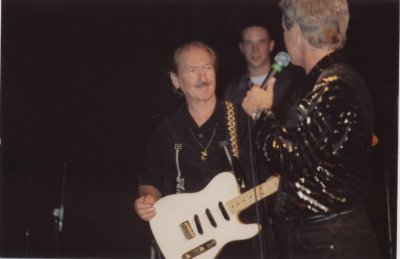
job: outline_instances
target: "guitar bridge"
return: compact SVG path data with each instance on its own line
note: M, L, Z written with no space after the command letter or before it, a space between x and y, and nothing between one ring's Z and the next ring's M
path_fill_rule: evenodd
M187 240L189 240L195 237L195 234L192 227L191 226L189 221L184 221L184 222L180 224L181 232L182 230L183 234Z
M193 249L182 255L182 259L190 259L195 257L201 254L214 247L217 243L215 239L211 239L205 243Z

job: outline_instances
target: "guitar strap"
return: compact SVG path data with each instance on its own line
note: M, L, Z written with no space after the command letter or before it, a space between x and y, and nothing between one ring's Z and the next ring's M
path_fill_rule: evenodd
M184 181L184 177L183 179L179 164L179 152L182 148L182 144L180 143L175 143L174 147L175 151L175 159L177 171L176 184L176 193L180 193L185 192Z
M232 102L224 101L224 117L226 126L227 140L221 141L220 144L223 148L230 164L231 165L237 181L242 188L245 187L245 179L242 167L239 160L240 156L238 143L238 139L237 108ZM169 128L174 139L175 161L177 173L176 180L176 193L180 193L185 192L184 179L180 168L179 159L179 154L183 147L182 143L176 140L178 139L173 128L169 126ZM164 259L163 255L154 239L151 248L151 258ZM228 151L228 146L230 147Z
M175 151L175 163L177 172L176 179L176 193L181 193L185 192L184 179L180 168L179 157L180 151L182 150L183 146L183 144L178 140L180 140L177 133L176 135L176 132L171 125L168 125L168 128L173 139L174 145L173 147Z
M233 103L228 101L224 101L224 118L226 126L227 136L228 141L221 141L220 144L223 148L234 173L238 184L243 188L247 186L247 179L245 176L243 168L240 162L240 156L238 142L238 135L237 112L237 107ZM177 171L176 184L176 193L180 193L185 192L184 181L180 168L179 159L179 153L182 149L182 143L174 143L175 157L175 162ZM228 145L231 148L228 151ZM173 134L175 139L177 137ZM173 130L170 128L171 132Z
M233 103L228 101L224 101L225 113L225 120L227 131L227 135L229 143L230 149L230 153L232 154L232 158L229 157L229 153L226 147L222 142L221 144L224 148L230 162L238 184L243 188L247 187L248 182L245 176L243 168L240 162L240 157L238 141L238 134L237 111L237 107Z

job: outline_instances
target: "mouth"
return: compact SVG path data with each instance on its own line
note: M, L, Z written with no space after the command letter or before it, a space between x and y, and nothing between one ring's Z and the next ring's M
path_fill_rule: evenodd
M250 57L254 60L256 60L260 58L262 56L258 55L253 55Z
M200 82L195 85L195 88L203 88L207 87L212 83L207 81L205 82Z

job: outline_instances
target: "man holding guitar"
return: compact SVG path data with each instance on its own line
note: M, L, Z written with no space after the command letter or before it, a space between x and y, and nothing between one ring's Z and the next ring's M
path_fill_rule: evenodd
M277 188L276 180L248 193L246 197L240 195L242 189L253 186L258 182L257 175L251 176L251 162L247 127L248 117L240 107L228 102L218 101L215 93L216 83L217 57L213 49L201 42L195 41L184 44L175 51L173 58L173 66L170 76L174 89L185 98L185 102L177 111L163 120L156 131L150 139L143 169L139 171L140 184L138 192L140 197L135 201L135 210L140 218L150 222L154 236L164 255L168 258L213 258L222 250L221 257L232 258L232 255L238 256L243 252L243 258L260 258L260 255L252 255L252 250L242 251L237 243L231 247L231 255L223 246L231 241L249 238L256 235L259 229L258 224L251 224L247 227L238 220L238 213ZM241 198L236 202L235 198Z

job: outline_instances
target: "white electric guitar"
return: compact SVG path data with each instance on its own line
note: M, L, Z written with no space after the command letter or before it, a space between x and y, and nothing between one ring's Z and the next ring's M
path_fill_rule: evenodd
M272 176L263 183L241 194L234 175L230 172L223 172L214 177L210 183L200 192L176 194L166 196L157 201L154 206L157 214L150 221L151 229L156 241L164 256L168 259L176 259L180 258L185 259L193 258L200 259L206 259L215 258L224 245L232 241L248 239L256 235L261 227L258 223L247 224L241 223L238 217L240 212L260 200L277 191L279 183L279 176Z

